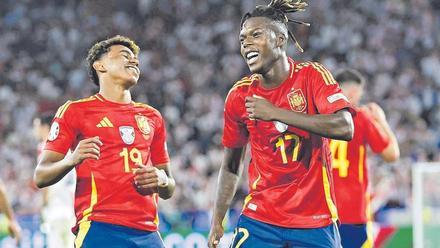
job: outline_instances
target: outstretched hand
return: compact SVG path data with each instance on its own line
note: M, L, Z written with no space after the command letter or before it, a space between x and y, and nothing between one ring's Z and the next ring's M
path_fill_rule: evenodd
M258 119L266 121L269 121L273 119L273 114L276 108L274 105L265 99L261 97L255 95L251 97L246 97L245 107L248 114L249 118L254 119Z
M217 248L219 244L220 240L224 233L223 227L220 222L220 224L212 224L209 234L208 239L208 247L211 248Z

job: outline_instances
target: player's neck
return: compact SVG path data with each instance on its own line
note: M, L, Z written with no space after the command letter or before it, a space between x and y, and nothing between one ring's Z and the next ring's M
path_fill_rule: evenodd
M274 63L272 67L268 72L263 74L261 78L261 86L264 88L269 89L278 87L281 84L287 79L290 73L290 64L288 59L287 56L283 56L283 57L279 59Z
M111 87L105 84L101 84L100 87L99 94L101 95L107 100L118 103L125 103L123 104L131 103L132 100L130 91L127 89L119 85L111 85Z

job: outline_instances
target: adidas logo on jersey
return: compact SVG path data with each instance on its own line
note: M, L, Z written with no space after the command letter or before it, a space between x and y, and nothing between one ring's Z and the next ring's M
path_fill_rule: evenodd
M110 120L106 117L104 117L99 123L99 124L95 125L99 128L104 127L114 127Z

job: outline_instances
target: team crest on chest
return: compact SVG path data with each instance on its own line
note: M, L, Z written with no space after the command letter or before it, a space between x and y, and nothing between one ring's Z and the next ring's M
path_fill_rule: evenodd
M135 116L136 122L139 129L143 135L147 135L150 134L151 130L150 126L148 122L148 118L140 114L139 114Z
M133 144L133 143L135 139L135 135L134 128L130 126L120 126L119 128L119 132L122 139L125 144L129 145Z
M287 96L289 104L292 110L296 112L303 112L306 108L307 104L303 93L301 89L296 89L289 93Z

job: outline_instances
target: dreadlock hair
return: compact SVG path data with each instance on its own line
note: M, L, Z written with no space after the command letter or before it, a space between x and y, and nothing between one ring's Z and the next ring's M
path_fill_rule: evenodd
M302 52L304 51L298 42L296 38L293 33L288 28L288 22L310 26L310 24L305 22L290 19L287 17L287 13L292 13L300 11L305 11L305 8L309 5L303 0L272 0L267 6L259 5L252 11L247 13L242 17L240 27L242 28L245 21L252 17L265 17L271 19L280 23L284 24L287 30L289 36L294 42L296 47Z
M347 69L343 69L335 73L335 80L341 85L348 83L353 83L361 86L365 85L365 79L357 70L351 69L345 68Z
M92 46L88 53L87 60L88 67L89 71L89 75L95 84L99 86L99 79L96 71L93 67L93 63L101 58L105 54L109 51L110 47L114 45L122 45L128 48L137 56L139 52L139 48L134 41L127 37L119 35L98 42Z

